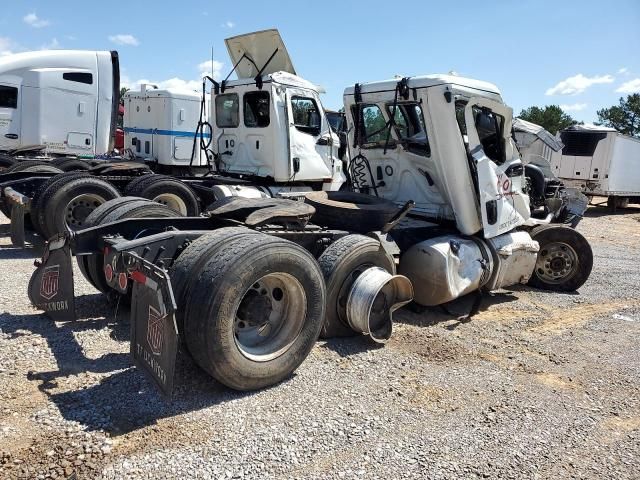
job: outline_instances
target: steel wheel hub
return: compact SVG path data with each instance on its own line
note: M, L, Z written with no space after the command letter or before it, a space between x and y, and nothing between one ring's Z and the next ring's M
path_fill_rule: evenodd
M186 204L182 198L175 194L168 193L164 193L159 195L152 199L152 201L165 205L171 209L185 216L187 215L187 208Z
M560 283L564 281L575 273L578 267L578 255L572 247L564 243L558 242L547 244L540 252L536 264L536 269L538 276L548 283Z
M306 315L306 294L300 282L290 274L278 272L269 274L262 277L249 288L241 300L237 309L234 324L234 333L236 345L244 356L252 360L260 362L269 361L283 354L296 340L302 329Z
M83 194L74 198L67 204L66 211L66 222L71 230L77 230L83 227L86 219L88 215L105 202L104 198L95 194Z

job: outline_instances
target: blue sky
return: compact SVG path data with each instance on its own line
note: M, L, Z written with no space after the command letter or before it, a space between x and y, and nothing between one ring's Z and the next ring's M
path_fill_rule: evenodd
M18 0L5 3L0 16L0 54L46 48L91 49L118 49L125 83L132 85L143 79L163 85L198 85L202 71L211 71L211 46L214 54L214 71L225 76L231 67L223 42L226 37L257 30L276 27L280 30L298 73L327 89L323 101L328 108L339 108L344 87L357 82L380 80L397 75L407 76L454 71L459 74L493 82L499 86L507 103L517 112L530 105L562 104L574 118L588 122L596 120L595 110L615 104L620 96L640 91L640 0L557 0L429 1L425 0L383 1L246 1L220 2L185 0L178 2L154 1L111 2Z

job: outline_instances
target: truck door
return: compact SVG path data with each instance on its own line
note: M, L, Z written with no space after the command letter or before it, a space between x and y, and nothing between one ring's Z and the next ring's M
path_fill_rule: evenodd
M20 104L19 85L5 83L0 85L0 149L7 150L18 148L21 144L20 136L21 132L20 111Z
M289 127L289 151L292 180L322 180L332 178L332 167L333 157L332 152L338 141L337 135L333 134L320 106L320 101L307 90L292 88L287 88L287 103Z
M478 193L485 238L490 238L505 233L522 224L530 217L529 197L523 193L524 168L511 139L512 110L503 104L481 97L470 98L465 104L456 103L459 112L463 106L469 153L471 157L472 166L476 170Z

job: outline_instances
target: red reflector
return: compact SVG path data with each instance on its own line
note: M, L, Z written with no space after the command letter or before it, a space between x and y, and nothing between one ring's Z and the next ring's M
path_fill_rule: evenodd
M113 279L113 269L110 264L106 264L104 268L105 277L107 281L107 282L111 282Z
M138 283L140 283L145 284L147 278L144 274L139 271L135 270L136 271L131 272L131 276L132 280Z
M118 276L118 285L121 290L125 290L127 286L128 281L127 279L127 275L124 273L120 273Z

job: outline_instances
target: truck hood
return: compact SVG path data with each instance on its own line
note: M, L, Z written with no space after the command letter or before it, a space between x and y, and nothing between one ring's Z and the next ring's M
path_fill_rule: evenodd
M295 75L296 73L285 45L277 29L272 29L240 35L224 40L233 66L240 61L235 71L239 79L248 78L254 78L276 50L277 52L261 74L266 75L280 71L286 72ZM243 55L254 61L255 65L245 58L243 59Z

